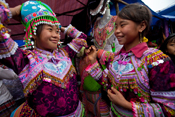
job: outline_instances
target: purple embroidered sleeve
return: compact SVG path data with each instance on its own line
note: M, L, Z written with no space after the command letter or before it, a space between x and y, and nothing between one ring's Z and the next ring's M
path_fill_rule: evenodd
M175 86L171 86L170 83L172 82L170 78L170 77L173 73L175 76L175 66L174 66L172 61L170 61L172 60L166 61L162 64L158 64L160 65L154 67L148 70L151 72L149 72L150 74L150 86L151 90L156 91L169 91L175 89Z
M86 39L87 37L87 35L82 32L78 30L73 26L70 24L68 24L70 25L66 28L64 34L65 32L68 36L73 38L73 39L77 38Z
M23 51L24 50L19 49L17 43L10 38L10 34L8 33L8 29L4 26L1 24L0 25L0 33L1 31L0 35L2 39L3 38L2 42L1 40L0 43L0 63L3 64L12 69L18 74L22 71L23 67L25 66L28 61L28 60L25 55ZM8 4L2 1L1 0L0 7L0 15L1 19L0 19L2 23L7 23L11 17L12 16L11 12L8 8Z
M5 3L5 1L1 1L0 4L0 39L1 37L0 42L0 59L4 58L9 57L14 54L16 50L18 47L17 43L13 41L10 37L10 35L8 31L10 31L1 23L7 23L11 17L11 12L8 8L8 4Z
M68 46L66 46L62 48L67 51L68 54L71 59L75 57L76 53L75 51Z
M152 100L157 103L159 103L159 104L162 109L162 111L165 115L166 116L175 116L175 83L175 67L172 61L171 60L167 60L169 61L165 61L163 64L159 64L158 66L151 68L149 74L150 72L150 84Z
M104 89L105 90L110 88L111 86L111 82L110 84L107 74L108 76L108 71L109 63L113 60L114 56L114 54L110 52L99 49L97 54L99 59L99 61L97 61L93 64L91 66L91 64L85 69L88 73L89 74L102 85L103 85Z
M82 34L77 38L84 39L86 40L87 39L87 35L84 34L84 33L80 33Z
M19 74L28 62L28 60L27 56L26 56L24 51L22 49L18 48L18 44L10 38L8 33L6 32L7 33L2 33L0 34L4 39L4 40L0 42L0 63L5 65L10 68L14 70L16 74ZM3 28L1 28L0 31L3 31L1 30L7 29L5 27Z
M14 55L11 56L3 59L0 59L0 62L10 68L14 70L15 72L15 73L19 74L29 61L28 60L27 55L26 57L25 53L22 49L18 48L14 54Z
M9 57L15 53L18 47L18 44L15 42L10 38L8 38L4 39L4 40L0 42L0 51L1 49L0 54L0 59ZM3 34L2 35L1 33L2 37L4 37ZM1 28L0 30L1 32Z
M97 81L98 81L99 84L103 86L104 90L109 90L107 89L111 88L111 83L110 83L107 75L108 73L108 69L107 68L103 69L101 67L97 61L93 64L88 66L85 70L89 75Z
M69 56L71 59L74 58L77 53L79 53L79 52L83 46L87 47L87 43L86 40L87 36L83 33L81 33L81 34L77 39L73 39L72 42L69 43L68 46L65 46L64 49L68 52Z
M172 61L170 60L166 61L162 62L164 63L158 64L158 65L148 69L149 71L150 81L150 95L152 99L151 103L134 103L132 102L134 116L137 116L141 114L145 116L175 116L175 77L175 69Z

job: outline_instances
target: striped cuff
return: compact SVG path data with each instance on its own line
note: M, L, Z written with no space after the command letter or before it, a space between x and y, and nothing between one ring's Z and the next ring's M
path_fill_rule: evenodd
M75 40L71 40L73 41L71 42L67 45L77 53L79 53L81 49L83 46L87 47L87 43L86 40L82 39L73 39Z
M95 80L99 80L102 76L102 71L100 67L100 66L97 61L93 64L91 65L89 65L86 69L86 70Z
M18 48L18 44L10 38L6 40L3 41L5 42L0 42L0 59L6 58L12 56L10 55L14 55L14 54Z
M73 27L70 23L69 26L65 29L64 34L67 34L69 37L76 38L80 36L82 32L78 31L75 27Z

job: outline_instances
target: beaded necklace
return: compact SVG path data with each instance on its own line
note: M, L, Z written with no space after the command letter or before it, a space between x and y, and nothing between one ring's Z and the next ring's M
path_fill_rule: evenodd
M48 51L43 50L38 48L35 48L33 52L37 55L39 54L40 55L43 57L47 57L45 58L49 59L53 57L55 58L56 57L56 53L54 49L53 52L54 53L52 53Z

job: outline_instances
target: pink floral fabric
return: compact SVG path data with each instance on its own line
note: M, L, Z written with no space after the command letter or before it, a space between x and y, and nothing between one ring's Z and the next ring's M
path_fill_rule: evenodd
M32 104L31 106L39 115L46 116L46 115L49 116L57 115L58 116L66 115L67 113L71 113L75 111L78 105L79 100L78 95L77 81L75 75L74 75L72 79L70 79L69 85L70 86L65 89L63 89L47 82L43 82L37 89L37 90L32 93L34 94L29 96L30 101L29 99L30 104Z

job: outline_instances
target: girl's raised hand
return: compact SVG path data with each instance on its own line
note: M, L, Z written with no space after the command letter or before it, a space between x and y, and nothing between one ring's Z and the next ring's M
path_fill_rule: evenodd
M18 5L18 6L11 8L9 8L12 14L13 19L18 20L16 21L21 21L21 16L20 15L21 13L20 8L21 10L21 5Z
M116 105L117 105L129 110L132 110L132 104L124 98L122 94L116 89L113 87L111 87L111 91L109 88L107 92L108 94L109 99Z
M97 50L95 46L91 45L89 48L85 49L85 54L88 55L94 54L94 57L97 53L96 50Z
M65 27L61 27L60 31L61 29L61 32L63 32L65 31Z
M92 45L93 46L88 47L90 48L84 50L86 55L84 58L84 59L87 65L88 64L92 64L96 62L97 52L96 47Z

